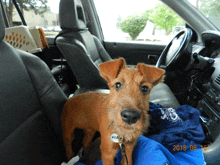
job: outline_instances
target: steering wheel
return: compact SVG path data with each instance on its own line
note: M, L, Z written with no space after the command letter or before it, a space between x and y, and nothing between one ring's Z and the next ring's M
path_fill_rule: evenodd
M156 67L160 68L162 64L163 65L162 69L163 68L167 70L180 69L184 69L190 60L191 56L191 51L192 47L190 46L189 45L190 42L192 37L192 30L188 28L184 28L184 29L177 33L167 46L165 48L159 58L156 64Z

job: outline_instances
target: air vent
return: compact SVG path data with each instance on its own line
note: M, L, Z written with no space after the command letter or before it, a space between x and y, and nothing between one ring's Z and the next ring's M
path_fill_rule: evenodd
M220 75L218 75L215 80L215 81L219 86L220 84Z

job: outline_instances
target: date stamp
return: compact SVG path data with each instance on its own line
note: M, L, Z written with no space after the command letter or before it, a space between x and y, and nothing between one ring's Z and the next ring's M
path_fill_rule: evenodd
M183 152L187 150L187 146L185 145L173 145L173 151L182 152ZM196 145L190 145L189 151L190 150L191 151L195 151L199 148L201 148L202 151L206 151L207 149L207 145L201 145L201 147L199 147Z

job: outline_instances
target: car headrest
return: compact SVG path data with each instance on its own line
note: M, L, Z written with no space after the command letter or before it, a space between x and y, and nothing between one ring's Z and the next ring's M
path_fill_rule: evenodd
M60 25L61 29L66 30L64 29L75 30L83 30L87 28L86 25L86 19L82 3L81 4L81 0L61 0L60 2L59 11L59 15Z
M3 19L3 15L1 5L0 8L0 40L1 42L4 38L5 34L5 24Z

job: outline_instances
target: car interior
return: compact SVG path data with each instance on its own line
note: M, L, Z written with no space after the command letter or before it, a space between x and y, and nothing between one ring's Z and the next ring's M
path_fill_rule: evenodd
M40 52L29 52L15 48L9 43L4 41L6 28L8 28L7 17L1 0L0 15L0 113L0 164L8 165L17 164L32 164L51 165L60 164L66 160L65 151L62 136L62 130L60 120L61 111L68 98L90 91L96 91L104 93L109 93L107 82L99 75L99 64L122 56L127 61L127 65L135 67L138 62L144 62L145 56L142 50L150 50L149 54L154 53L159 53L160 57L155 61L146 61L146 63L162 68L166 70L166 77L164 81L153 88L150 95L150 101L154 103L158 103L165 107L177 108L184 104L187 104L196 108L201 112L201 121L206 137L204 144L208 145L207 150L203 152L207 164L220 164L220 106L220 70L219 66L220 58L219 52L220 42L220 32L214 27L197 11L184 0L180 2L175 2L172 0L161 0L188 21L185 29L180 31L168 45L149 45L142 49L145 45L127 43L105 42L97 17L93 1L91 0L60 0L59 11L59 18L61 30L58 35L45 37L49 46L45 48ZM74 152L78 153L82 146L83 130L78 130L73 133L77 135L72 144ZM172 51L174 44L178 39L181 43L177 52ZM194 18L188 18L193 15L196 17L196 22ZM134 58L136 53L141 55ZM97 133L94 139L100 135ZM186 13L186 6L189 8Z

